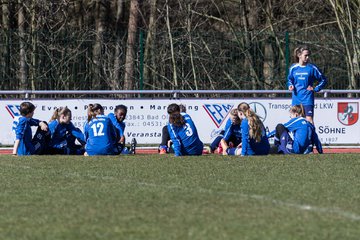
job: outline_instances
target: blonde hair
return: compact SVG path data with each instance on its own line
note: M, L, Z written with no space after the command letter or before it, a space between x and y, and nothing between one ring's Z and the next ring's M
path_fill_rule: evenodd
M60 116L63 115L67 116L71 115L71 110L66 106L64 107L60 107L55 110L50 120L48 121L50 122L55 120L59 120Z
M295 105L290 108L289 112L294 114L298 116L305 117L305 113L304 108L302 104L298 105Z
M89 104L88 107L88 123L92 118L96 118L97 115L101 115L104 114L104 110L102 106L100 104L96 103L94 104Z
M309 47L305 45L302 45L297 47L294 50L293 55L293 59L295 63L298 63L299 62L299 58L298 55L302 53L302 52L306 50L309 51L310 54L311 52Z
M265 129L263 124L259 117L255 112L251 110L249 105L246 103L244 102L239 104L237 110L243 113L247 119L250 127L249 132L250 138L255 139L256 142L260 142L261 140L262 135L262 131Z

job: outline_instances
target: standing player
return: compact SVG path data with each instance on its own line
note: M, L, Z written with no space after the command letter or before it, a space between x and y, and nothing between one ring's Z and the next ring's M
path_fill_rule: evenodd
M292 93L292 106L302 104L304 107L306 119L314 125L313 115L314 117L314 92L318 92L326 86L327 80L325 76L321 72L316 65L312 64L309 59L311 53L309 48L306 46L298 46L294 51L294 59L296 63L291 66L289 71L288 80L288 88ZM316 80L318 83L314 88L314 86Z
M117 136L117 141L115 149L115 152L118 154L122 153L123 154L135 154L136 144L137 143L135 138L132 139L131 143L131 147L130 152L126 146L125 148L125 133L124 135L126 125L124 121L126 117L127 113L127 107L124 105L117 105L114 110L114 113L109 113L108 116L112 123L115 128Z
M13 155L25 155L42 154L45 148L47 143L50 139L50 135L48 131L48 126L46 122L38 120L33 118L34 112L36 107L30 102L24 102L20 104L20 109L19 109L21 116L18 120L15 130L16 138L13 149ZM32 133L31 126L38 126L37 130L33 138Z
M48 152L52 154L70 154L81 155L84 153L84 149L81 147L85 145L85 140L84 135L80 129L75 127L71 121L72 116L70 108L65 107L60 107L55 110L49 122L49 128L51 135L51 140L49 146ZM82 145L77 145L75 142L77 140Z
M114 155L115 153L114 149L116 144L116 132L114 127L111 121L108 117L104 115L104 111L103 107L99 104L89 104L88 109L88 121L85 126L84 131L86 142L85 152L84 155L88 156L97 155Z
M197 130L194 123L189 115L185 113L181 113L180 106L176 104L170 104L167 109L169 115L169 119L168 130L171 140L173 144L173 148L176 156L193 155L201 155L203 150L203 144L198 135Z
M290 110L290 120L286 123L277 125L275 130L269 133L267 137L274 137L274 143L278 148L278 153L289 154L305 154L313 152L313 145L315 145L318 152L323 153L321 144L315 131L315 127L309 122L304 118L304 109L302 105L294 105ZM289 132L292 132L293 138L290 137Z
M238 115L241 120L241 135L242 144L241 148L228 148L224 145L222 145L224 151L224 155L239 155L243 156L252 155L267 155L270 149L270 145L267 137L265 128L262 122L258 116L250 108L248 104L243 102L239 104L237 109L238 111Z

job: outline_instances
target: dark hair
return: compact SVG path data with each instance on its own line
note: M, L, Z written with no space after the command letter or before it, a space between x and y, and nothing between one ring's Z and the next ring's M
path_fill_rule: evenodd
M103 114L104 113L104 109L103 108L100 104L96 103L94 104L89 104L88 107L88 122L93 118L100 114Z
M169 122L175 126L180 127L184 125L185 125L185 121L183 117L180 113L180 106L174 103L168 106L167 111L169 115Z
M179 104L180 112L186 112L186 106L182 104Z
M20 104L20 108L19 110L21 115L24 116L28 115L30 113L34 112L35 108L36 108L35 105L30 102L23 102Z
M114 114L115 113L120 110L122 110L125 114L126 116L127 112L127 107L125 105L119 104L121 105L117 105L114 110Z
M310 54L311 52L309 47L305 45L300 45L302 46L299 46L294 49L293 58L294 62L297 63L299 62L299 59L298 54L300 54L304 51L306 50L309 51Z

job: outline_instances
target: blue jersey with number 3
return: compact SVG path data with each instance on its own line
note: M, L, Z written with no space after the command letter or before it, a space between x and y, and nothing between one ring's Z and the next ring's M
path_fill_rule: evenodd
M168 125L168 129L170 137L173 143L174 153L175 151L175 156L192 155L201 155L203 148L203 144L199 138L196 127L194 123L189 115L185 113L181 113L185 121L185 125L179 127L169 123Z
M99 115L89 121L85 126L84 131L86 142L86 146L85 148L88 155L114 155L114 148L116 141L116 132L113 125L112 125L111 121L107 116L103 115Z

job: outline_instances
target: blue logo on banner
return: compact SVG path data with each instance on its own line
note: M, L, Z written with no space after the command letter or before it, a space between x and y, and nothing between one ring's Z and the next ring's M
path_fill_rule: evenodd
M20 115L20 111L19 113L20 107L20 105L6 105L6 107L5 107L7 111L8 111L12 118L19 117Z
M234 105L232 104L204 104L203 106L205 110L218 128L219 128L230 112Z

